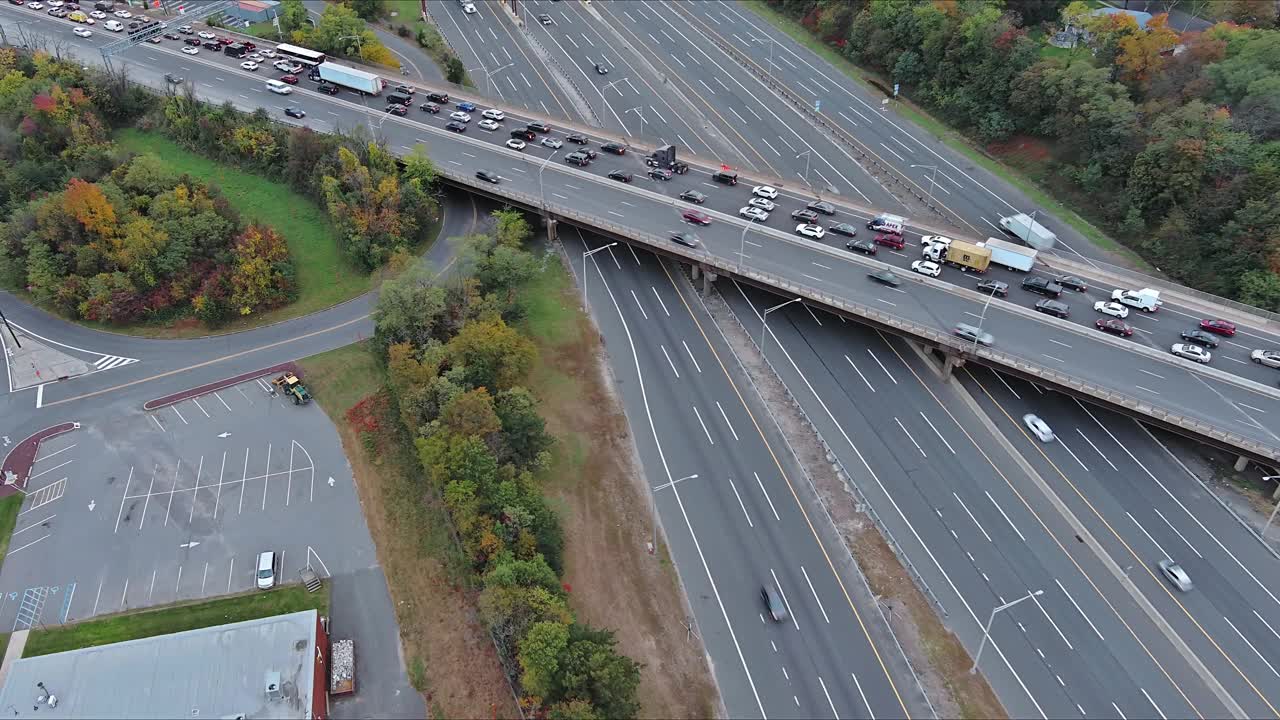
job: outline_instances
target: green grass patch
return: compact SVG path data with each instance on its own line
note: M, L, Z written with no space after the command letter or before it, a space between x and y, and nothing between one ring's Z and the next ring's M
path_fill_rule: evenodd
M332 418L335 423L345 423L342 414L363 399L381 389L384 381L384 372L372 351L371 340L360 342L306 358L300 362L308 388L321 404L332 408L338 415Z
M1031 179L986 154L953 129L900 98L893 106L896 111L975 163L1019 189L1035 203L1046 208L1052 208L1055 216L1074 228L1101 249L1123 255L1144 271L1151 272L1155 269L1131 250L1121 245L1075 211L1052 198ZM872 73L859 67L827 45L801 25L777 12L760 0L744 0L745 4L774 26L826 60L848 78L870 90L881 92L867 79ZM1045 45L1053 51L1061 50Z
M581 330L578 321L581 314L575 287L555 254L548 251L542 271L521 291L527 312L524 330L537 342L554 346L577 341L580 337Z
M7 649L10 639L10 633L2 633L0 636L0 659L3 659L4 655L7 651Z
M0 500L0 562L7 553L10 541L23 500L23 495L16 493Z
M329 599L327 590L309 594L301 584L292 584L267 592L255 592L213 600L178 604L116 615L74 624L31 631L22 657L31 657L226 624L314 609L324 615L328 615Z

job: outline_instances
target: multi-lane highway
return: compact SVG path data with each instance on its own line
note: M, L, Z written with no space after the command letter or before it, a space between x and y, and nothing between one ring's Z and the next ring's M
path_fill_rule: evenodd
M1008 390L1010 419L986 407L1012 441L1026 443L1015 421L1027 406L1050 420L1065 441L1046 449L1054 465L1032 465L1114 561L1100 559L1012 459L987 443L980 423L937 386L905 388L905 373L927 379L928 371L903 341L849 334L855 326L798 304L770 317L770 357L941 603L953 627L973 652L990 608L1038 588L1046 593L999 616L981 665L1011 712L1020 716L1218 716L1235 712L1255 716L1275 714L1268 686L1258 681L1277 663L1266 634L1274 560L1199 493L1184 472L1152 460L1153 446L1126 420L1100 414L1098 422L1151 468L1153 474L1188 510L1136 488L1114 504L1092 501L1135 480L1101 432L1086 425L1072 404L1019 381L976 373L987 389ZM665 527L716 667L730 709L753 715L791 703L791 709L768 714L819 715L828 701L840 715L897 715L914 706L875 623L829 647L808 626L840 606L849 624L864 607L846 599L857 583L830 571L814 577L829 544L801 530L803 505L780 506L790 478L768 455L768 440L746 440L750 411L698 354L725 351L712 340L697 346L690 321L670 317L685 300L658 276L655 258L618 247L594 256L591 300L619 367L643 376L649 407L662 407L650 426L638 383L623 384L628 408L642 446ZM644 180L638 159L601 157L590 175L563 171L549 149L530 147L525 157L429 131L418 123L443 124L416 112L408 119L374 116L388 144L403 151L424 140L440 163L470 169L489 162L504 176L503 185L540 195L534 174L543 170L549 204L573 200L576 209L622 225L664 217L677 229L672 199L682 185ZM285 100L262 92L260 79L241 72L220 56L179 57L166 46L145 46L126 53L133 75L159 87L164 62L177 61L200 95L249 107L303 106L317 130L369 123L361 105L301 92ZM777 252L776 263L797 265L814 248L739 225L724 233L748 189L694 184L710 196L706 207L719 215L702 233L705 246L724 256ZM778 627L762 624L751 587L766 570L776 574L789 602L798 606L795 633L762 656L740 650L777 642ZM1163 552L1174 554L1202 585L1216 579L1223 588L1182 607L1148 571ZM997 327L998 300L985 319L1001 344L1008 334L1070 343L1074 333L1008 312ZM666 199L617 193L618 187L581 184L622 166ZM1194 313L1173 303L1155 317L1134 320L1156 343L1176 334L1168 311ZM1179 376L1149 368L1180 395L1197 381L1175 364ZM1243 395L1225 409L1243 405L1258 426L1266 422L1264 401ZM722 287L743 319L768 305L754 304ZM806 370L788 373L776 353L783 348ZM1244 365L1238 369L1270 384L1275 372ZM944 327L955 319L921 309L918 316ZM754 496L738 480L759 472L762 484ZM779 212L786 213L811 197L789 193ZM78 395L52 385L47 399L57 402ZM914 303L887 290L871 302ZM1228 404L1209 391L1188 404ZM1096 449L1072 440L1073 421ZM835 683L832 668L848 669L852 682ZM1140 593L1134 594L1119 567L1137 577ZM882 254L878 257L898 266L913 258ZM1073 321L1083 315L1090 302L1073 303ZM826 367L830 385L814 379L817 367ZM678 372L681 386L675 394L664 388ZM865 216L843 211L839 219L856 223ZM864 656L874 648L889 670ZM1079 491L1049 470L1060 467ZM755 624L747 633L740 618L750 613ZM1148 390L1156 378L1131 376ZM776 525L757 529L777 509ZM1064 361L1084 357L1074 345ZM697 472L699 479L661 486ZM561 231L571 249L578 236ZM941 304L957 302L944 289ZM1248 328L1263 343L1272 337Z

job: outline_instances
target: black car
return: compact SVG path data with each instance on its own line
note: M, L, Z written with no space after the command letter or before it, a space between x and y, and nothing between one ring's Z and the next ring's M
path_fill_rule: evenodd
M589 139L584 135L576 133L571 133L565 136L566 141L581 145L585 145L589 143Z
M489 170L476 170L475 176L479 179L495 184L499 183L500 179L498 174Z
M407 111L406 106L396 103L391 103L386 106L385 111L388 113L399 116L405 116Z
M440 110L440 106L433 102L426 102L419 106L422 111L434 114L438 114Z
M607 177L625 183L630 183L634 176L630 173L619 170L613 170L608 173Z
M610 142L601 145L601 150L618 155L624 155L626 151L626 146L618 143Z
M870 273L868 273L868 277L876 281L891 287L896 287L900 285L902 280L891 271L886 269Z
M288 107L284 109L284 113L286 116L300 119L305 117L306 113L302 109L293 107Z
M817 214L811 210L796 210L791 213L791 219L811 224L816 223L817 219Z
M816 200L809 202L806 206L807 209L826 215L830 216L836 213L835 207L831 203Z
M202 41L198 38L193 37L184 39L184 44L197 47L202 45Z
M589 164L591 160L585 153L579 152L574 152L566 155L564 159L565 163L581 166L585 166Z
M706 201L707 197L705 194L695 190L686 190L680 194L679 199L695 203L696 204L702 204Z
M449 102L449 97L447 93L430 92L426 96L428 100L436 103L445 104Z
M738 175L736 172L728 170L719 170L712 173L711 178L712 176L713 181L732 186L738 185Z
M1181 339L1212 349L1218 347L1219 343L1218 339L1213 335L1201 330L1194 330L1184 331L1180 333Z
M697 248L699 245L699 240L696 234L684 232L673 232L670 237L671 241L690 248Z
M173 33L166 33L163 35L164 39L173 40L180 40L182 39L180 35Z
M672 171L664 168L648 168L647 173L649 177L656 180L669 181L673 176Z
M851 240L844 245L847 250L860 252L867 255L875 255L877 252L877 247L873 242L864 240Z
M173 84L181 84L185 81L183 77L174 75L170 73L166 73L164 77L167 82Z
M1035 309L1040 312L1064 319L1069 318L1069 306L1065 303L1055 300L1045 299L1036 303Z
M545 123L538 121L532 121L527 123L527 128L532 131L539 133L549 133L551 130L550 126Z
M1023 289L1040 294L1050 296L1055 298L1061 295L1062 290L1062 286L1053 281L1048 278L1040 276L1030 276L1022 280L1021 285Z
M837 234L844 235L850 237L856 236L857 230L855 226L845 223L839 223L828 228L828 230Z
M519 128L510 131L510 137L526 141L532 141L535 139L535 135L533 131L525 128Z
M1065 288L1080 292L1086 292L1088 288L1087 283L1082 279L1075 276L1065 275L1056 278L1056 282Z
M328 83L317 86L317 90L332 96L338 94L340 91L340 87Z
M983 280L978 283L976 287L977 291L991 294L999 297L1003 297L1007 296L1008 290L1008 285L1004 282L993 280Z
M215 40L207 40L200 43L205 49L212 50L216 52L222 52L224 46L219 42Z
M445 126L446 130L458 133L464 133L466 130L466 124L455 121L451 121Z
M609 68L604 65L599 63L595 63L594 68L597 73L601 75L605 75L609 73Z

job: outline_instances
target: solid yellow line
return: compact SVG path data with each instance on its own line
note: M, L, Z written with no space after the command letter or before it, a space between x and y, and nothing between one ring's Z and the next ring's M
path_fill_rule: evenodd
M1275 716L1280 717L1280 713L1241 669L1169 589L1164 581L1157 577L1079 489L1058 467L1036 442L1031 442L1035 448L1089 508L1095 515L1132 556L1136 565L1141 566L1156 583L1183 612L1186 616L1259 697ZM1019 431L1030 443L1030 438L1014 420L994 396L966 368L966 371L991 399L1011 423L1018 427Z
M906 718L910 720L911 715L881 655L848 591L836 570L834 564L796 492L787 474L763 431L724 364L678 286L667 269L665 263L660 263L663 270L717 362L737 397L750 418L756 430L788 487L830 569L886 677L892 688Z
M1165 668L1101 590L1028 502L996 464L919 375L891 343L886 339L885 343L903 363L919 383L924 388L988 463L1041 526L1046 535L1054 542L1111 610L1170 683L1175 688L1197 715L1203 720L1203 715ZM883 338L883 333L876 333Z

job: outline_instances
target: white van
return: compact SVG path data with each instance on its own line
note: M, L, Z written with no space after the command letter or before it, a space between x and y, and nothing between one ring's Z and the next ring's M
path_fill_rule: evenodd
M904 227L907 221L904 217L887 214L882 214L871 219L867 224L867 229L899 235L903 234Z
M290 94L294 91L291 86L275 79L270 79L266 81L266 88L274 93L284 95Z
M262 552L258 557L256 572L256 583L258 588L265 590L270 589L276 584L276 554L272 551Z
M117 20L109 20L104 23L104 29L115 32L120 32L124 30L124 25Z

